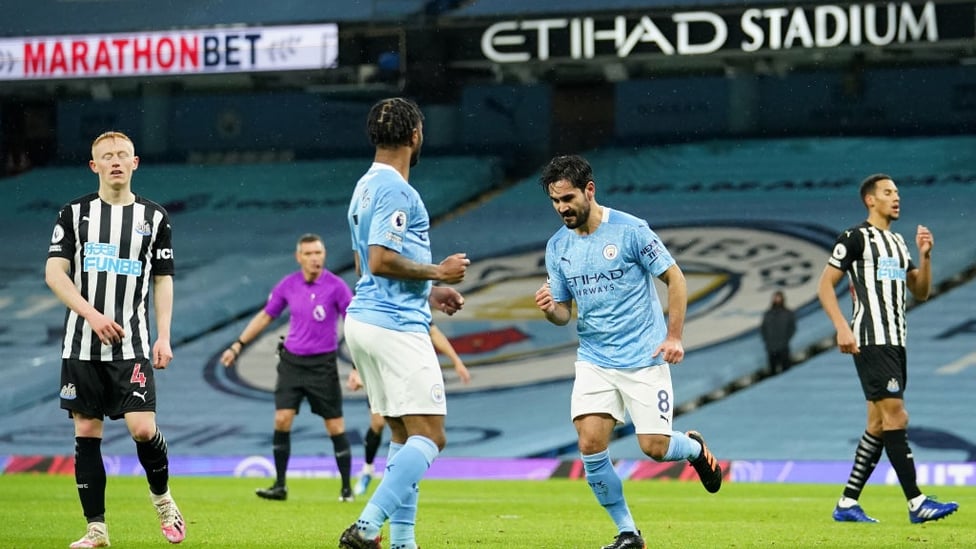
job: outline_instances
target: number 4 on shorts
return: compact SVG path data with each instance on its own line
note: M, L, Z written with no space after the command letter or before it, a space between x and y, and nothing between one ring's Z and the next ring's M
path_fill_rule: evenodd
M141 372L141 363L136 363L133 368L132 374L130 379L130 383L138 383L140 387L145 387L146 383L146 378L145 374Z

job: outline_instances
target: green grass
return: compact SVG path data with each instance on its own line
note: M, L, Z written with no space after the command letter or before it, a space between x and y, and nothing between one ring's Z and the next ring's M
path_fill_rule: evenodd
M650 547L675 548L953 548L976 547L976 523L969 515L976 506L976 489L963 487L940 487L928 490L944 500L957 500L963 508L947 520L911 526L899 487L868 486L861 502L881 524L837 524L829 516L842 487L830 485L726 484L718 495L707 494L696 482L636 481L624 485L630 507ZM448 548L509 549L534 548L600 548L617 534L612 523L583 481L427 481L423 482L417 531L419 544L426 549ZM185 547L232 548L335 548L339 533L356 519L365 501L338 503L338 482L334 479L290 479L288 502L262 501L253 495L254 488L266 486L267 479L205 478L179 477L172 479L172 490L189 524ZM83 534L84 524L72 476L0 475L0 549L62 549ZM135 549L169 546L160 535L143 477L110 477L107 498L107 521L113 546Z

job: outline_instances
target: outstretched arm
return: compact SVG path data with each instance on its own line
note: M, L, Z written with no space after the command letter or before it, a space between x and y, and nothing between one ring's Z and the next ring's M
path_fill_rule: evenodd
M244 345L251 342L266 328L271 324L273 318L262 309L256 314L244 329L238 339L225 350L221 357L221 363L226 367L231 366L235 361L242 350Z

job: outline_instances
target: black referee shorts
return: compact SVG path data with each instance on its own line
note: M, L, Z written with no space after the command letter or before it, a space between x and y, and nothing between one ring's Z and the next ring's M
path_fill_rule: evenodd
M333 352L306 356L292 354L282 347L279 351L279 363L277 367L277 378L274 395L276 409L294 409L298 413L303 398L308 400L311 411L325 419L342 418L342 396L337 367L337 354Z

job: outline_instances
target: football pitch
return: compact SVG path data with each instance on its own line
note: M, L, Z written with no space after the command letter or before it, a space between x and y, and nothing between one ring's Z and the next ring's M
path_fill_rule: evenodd
M834 523L829 515L842 487L822 485L726 483L717 495L707 494L698 483L667 481L627 481L624 488L632 511L649 548L957 548L976 547L976 522L969 516L976 507L976 489L961 487L931 487L925 493L961 503L959 512L941 521L919 525L909 524L904 498L897 486L868 486L860 502L881 524ZM417 538L422 548L517 549L528 548L597 549L610 542L617 532L583 480L511 481L462 481L426 480L421 485ZM230 548L336 548L339 533L356 519L366 499L344 504L338 501L339 484L336 479L290 479L288 502L266 501L254 497L254 489L268 485L266 478L174 477L171 489L188 523L185 547ZM85 526L72 476L16 474L0 476L0 546L4 549L63 548L83 534ZM112 546L131 549L168 547L160 533L143 477L112 477L108 477L107 520Z

